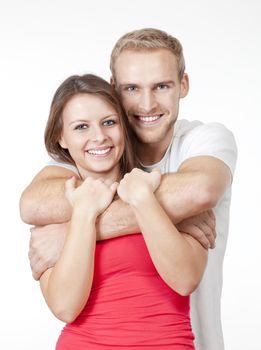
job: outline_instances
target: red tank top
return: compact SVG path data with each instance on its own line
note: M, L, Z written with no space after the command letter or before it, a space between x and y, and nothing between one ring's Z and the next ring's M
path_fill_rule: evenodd
M191 329L189 313L189 297L183 297L174 291L161 279L152 262L142 235L134 234L98 242L96 246L94 279L91 292L88 301L80 314L74 322L65 326L57 342L56 350L165 350L183 350L194 349L193 341L194 337Z

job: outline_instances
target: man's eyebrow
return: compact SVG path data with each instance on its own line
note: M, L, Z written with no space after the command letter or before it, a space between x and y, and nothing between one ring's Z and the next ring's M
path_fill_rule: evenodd
M172 80L165 80L157 82L156 82L151 85L153 87L155 87L161 85L168 85L175 86L175 82ZM116 88L121 89L123 88L134 87L132 86L136 87L140 85L137 83L122 83L116 86L118 87Z
M127 87L138 86L138 84L136 83L123 83L116 86L119 88L126 88Z
M154 84L153 85L153 86L164 85L170 85L175 86L175 82L172 80L166 80L158 82Z

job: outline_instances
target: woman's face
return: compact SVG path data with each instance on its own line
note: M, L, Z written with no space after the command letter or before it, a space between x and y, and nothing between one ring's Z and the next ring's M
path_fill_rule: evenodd
M124 150L124 137L122 128L120 124L120 118L113 106L99 96L85 93L81 93L74 96L68 101L63 110L62 116L63 122L63 128L60 143L61 147L67 149L77 166L82 177L86 178L87 176L108 178L114 181L119 179L120 167L119 162Z

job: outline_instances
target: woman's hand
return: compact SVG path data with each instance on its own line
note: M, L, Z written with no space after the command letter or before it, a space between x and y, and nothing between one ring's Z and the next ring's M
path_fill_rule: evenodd
M158 187L160 183L161 178L161 174L159 170L155 169L150 173L145 172L140 169L134 168L130 173L126 174L120 183L117 189L117 192L120 198L125 202L131 205L134 205L139 202L145 199L150 195L154 193Z
M112 201L118 186L117 182L112 183L108 181L104 181L101 179L94 179L91 177L87 177L81 185L77 188L75 187L76 181L75 176L66 181L66 196L74 209L76 207L89 212L96 216L100 214L109 206Z

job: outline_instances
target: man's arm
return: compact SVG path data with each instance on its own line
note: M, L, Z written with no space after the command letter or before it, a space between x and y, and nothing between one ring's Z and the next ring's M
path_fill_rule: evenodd
M55 223L62 223L70 220L72 212L71 206L65 196L65 182L71 177L76 175L74 172L63 167L57 166L46 166L37 174L27 188L22 193L20 201L20 214L23 221L28 224L33 225L40 226ZM77 178L77 186L83 181Z
M160 203L168 215L174 223L178 223L184 219L198 214L203 211L214 208L217 204L226 190L231 185L232 179L231 171L228 166L222 161L215 157L207 156L198 156L189 159L183 162L176 173L163 174L161 184L156 193L157 198Z
M38 281L42 274L49 268L53 267L58 260L68 232L69 223L62 224L53 224L39 227L31 228L31 235L29 251L29 257L33 278ZM198 240L204 248L208 248L210 243L213 248L214 246L216 234L215 231L215 217L211 209L209 210L197 215L184 220L175 225L180 232L185 232Z
M190 217L208 209L214 208L226 189L231 184L231 173L227 165L217 158L208 156L201 156L188 159L181 165L177 172L163 175L160 187L156 192L156 196L162 206L174 223L178 223L184 219ZM64 194L64 186L66 179L75 174L71 171L62 167L50 166L45 168L36 176L32 182L23 193L20 201L21 215L22 219L27 223L34 225L43 225L68 221L71 215L71 210L68 202ZM100 238L107 238L126 233L137 232L138 226L135 217L131 208L120 200L115 200L100 218L98 222L98 230Z
M175 223L180 222L177 226L178 230L188 233L202 244L205 248L214 247L215 235L215 219L212 213L206 209L214 207L231 181L230 169L222 161L212 157L194 157L183 163L177 173L163 175L161 183L156 195L161 205ZM36 209L21 208L31 215L30 223L34 222L33 214L38 215L39 223L44 224L45 216L49 214L48 219L55 222L64 221L70 216L70 209L64 195L64 185L66 176L70 177L72 173L64 168L54 167L47 167L37 175L34 181L25 191L23 195L31 205L34 208L34 192L37 198ZM34 229L31 236L29 256L34 278L38 279L43 271L54 265L58 257L65 238L66 226L53 225L46 228ZM98 239L104 239L140 231L133 211L128 204L124 203L120 200L115 200L98 220L97 225ZM64 176L60 179L57 177L53 179L53 171L56 176ZM48 210L43 206L49 198L50 203L46 203ZM63 205L65 213L64 218L61 209ZM199 218L194 215L202 213ZM22 197L21 204L25 203ZM187 216L191 218L184 221ZM41 215L38 214L41 207ZM50 215L47 210L51 211Z
M201 156L188 159L182 164L176 173L171 173L163 175L160 185L156 192L156 196L159 202L171 219L174 224L179 223L185 219L196 215L206 210L214 208L228 187L231 183L231 172L227 165L222 161L214 157L206 156ZM106 237L106 234L120 234L136 232L139 230L132 208L118 200L113 202L100 218L98 222L100 235L101 238ZM202 237L204 241L200 243L206 244L206 238ZM200 236L196 237L200 241Z
M69 221L72 213L71 207L65 195L65 183L71 176L76 176L74 172L61 166L45 166L34 178L27 188L22 193L20 201L20 214L23 221L28 224L38 226L62 223ZM99 221L97 225L98 231L97 235L98 239L110 238L120 234L135 233L139 230L133 211L127 204L118 199L113 202ZM78 177L77 182L78 187L82 182Z

